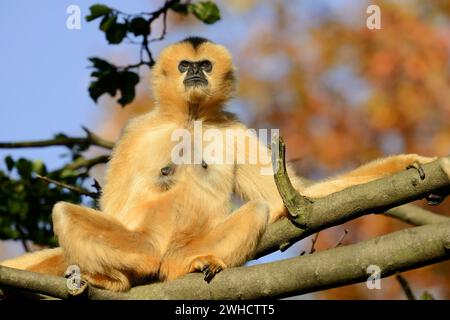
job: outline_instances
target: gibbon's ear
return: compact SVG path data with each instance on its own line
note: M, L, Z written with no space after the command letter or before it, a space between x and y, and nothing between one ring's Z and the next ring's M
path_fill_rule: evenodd
M229 100L235 89L235 83L234 68L231 55L225 47L204 38L196 37L190 37L167 47L162 51L155 65L152 70L152 79L153 93L156 100L159 105L176 105L189 103L193 92L200 96L199 101L204 107L221 106ZM186 76L188 72L189 65L194 63L206 63L208 67L204 71L201 75L205 80L202 86L186 87ZM181 66L184 62L185 66Z

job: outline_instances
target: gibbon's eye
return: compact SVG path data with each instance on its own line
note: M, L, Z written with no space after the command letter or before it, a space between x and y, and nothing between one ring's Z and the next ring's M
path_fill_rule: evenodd
M211 72L212 70L212 63L208 60L203 60L202 62L201 60L200 66L203 71L207 72Z
M188 61L184 60L183 60L179 63L178 68L181 73L187 72L185 71L188 71L190 64Z

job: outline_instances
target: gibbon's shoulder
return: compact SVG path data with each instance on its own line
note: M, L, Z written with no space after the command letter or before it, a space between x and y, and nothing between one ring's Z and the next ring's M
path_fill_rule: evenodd
M131 130L137 129L141 127L147 127L155 125L161 125L162 123L169 122L169 119L168 119L160 114L157 109L155 109L150 110L150 111L140 115L134 117L129 119L126 124L124 128L124 133L128 132Z

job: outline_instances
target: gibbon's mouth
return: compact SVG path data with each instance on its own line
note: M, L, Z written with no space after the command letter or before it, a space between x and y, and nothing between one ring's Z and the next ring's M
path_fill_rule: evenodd
M208 83L208 81L203 77L196 75L192 76L190 76L185 78L183 82L186 87L195 86L206 86Z

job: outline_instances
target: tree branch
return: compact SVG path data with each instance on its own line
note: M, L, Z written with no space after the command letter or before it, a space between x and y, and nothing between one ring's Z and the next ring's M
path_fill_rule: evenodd
M408 300L417 300L408 282L401 274L397 273L395 276L405 294Z
M54 184L58 187L70 190L70 191L83 195L88 196L94 199L95 199L99 198L100 194L99 192L93 192L86 190L86 189L71 185L58 181L55 180L45 176L37 175L36 174L36 178L40 179L48 183L50 183Z
M394 207L423 198L437 190L441 190L450 186L450 157L445 157L422 166L426 176L423 181L419 177L416 170L405 170L396 174L364 184L354 186L307 203L307 210L297 211L298 217L293 221L283 219L271 225L261 239L255 256L259 257L278 250L284 250L294 243L316 232L348 221L369 213L382 213ZM287 175L286 171L280 170L281 175ZM300 224L296 222L301 215ZM284 188L280 188L280 193L284 192ZM298 204L304 200L298 200Z
M60 146L64 146L71 147L75 145L88 146L92 145L102 147L108 149L113 149L114 143L110 141L104 139L95 134L83 126L83 129L87 135L86 137L60 137L52 139L35 141L9 142L0 142L0 148L28 148L39 147Z
M406 204L389 210L384 214L391 217L398 219L410 224L418 226L422 225L438 223L449 221L449 217L437 214L414 205L410 204Z
M90 159L86 159L81 157L77 159L73 162L66 165L62 168L59 170L68 169L75 170L81 168L86 168L87 171L97 164L106 163L110 160L110 155L101 155Z
M373 239L346 246L342 246L308 255L265 264L227 269L218 274L208 285L201 274L189 274L173 281L156 283L135 287L124 293L117 293L89 287L89 298L94 299L251 299L271 297L279 298L321 290L368 280L367 266L376 265L381 269L382 277L445 260L450 258L450 222L446 222L406 229ZM0 284L20 288L60 298L69 298L64 278L27 272L0 266Z
M383 276L429 264L449 258L450 242L450 222L443 222L404 230L371 240L347 246L342 246L310 255L257 266L227 269L220 273L210 285L206 284L198 274L187 275L177 280L165 283L157 283L134 288L129 293L114 293L93 288L89 292L89 297L101 299L107 298L134 299L150 298L155 299L207 299L281 297L339 286L367 279L366 267L372 263L381 267ZM309 235L332 226L351 220L368 213L381 212L404 203L419 199L437 190L448 188L450 184L450 158L443 158L423 166L426 177L423 181L418 177L416 171L406 170L385 178L349 188L322 198L306 202L308 214L301 228L297 222L284 219L271 225L263 236L257 248L256 256L260 256L287 246ZM22 287L57 297L66 297L64 279L42 275L35 275L25 272L28 281L22 282ZM14 287L14 281L10 280L10 276L17 280L22 277L18 270L0 268L0 283ZM418 223L435 223L436 217L427 213L421 212L409 220ZM57 289L46 288L43 284L47 278ZM399 215L397 210L397 216L405 220L405 215Z

